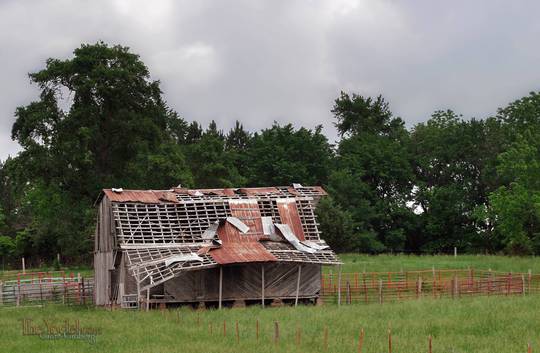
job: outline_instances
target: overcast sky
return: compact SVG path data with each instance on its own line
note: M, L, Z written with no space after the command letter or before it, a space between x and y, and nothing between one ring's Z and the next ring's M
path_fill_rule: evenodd
M409 126L428 119L433 110L451 108L467 117L484 117L495 112L497 108L540 87L540 39L539 1L389 1L383 0L269 1L148 1L121 0L85 1L22 1L0 0L0 143L0 161L20 150L9 137L15 108L37 98L37 88L29 84L27 73L41 69L48 57L66 58L82 43L106 42L128 46L148 65L153 78L161 80L167 103L189 121L194 119L206 124L214 118L222 128L229 129L237 118L250 130L269 126L273 120L311 127L322 123L332 141L336 136L330 111L333 101L341 90L367 95L383 94L389 101L394 114L402 117Z

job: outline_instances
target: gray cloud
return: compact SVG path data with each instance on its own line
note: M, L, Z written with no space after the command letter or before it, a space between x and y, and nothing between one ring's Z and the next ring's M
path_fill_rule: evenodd
M540 33L540 22L536 19L540 4L534 1L455 1L451 2L362 0L302 1L157 1L109 0L80 2L56 0L44 1L5 1L0 1L0 65L2 72L0 103L0 160L20 149L9 137L15 108L37 98L37 89L29 84L27 73L41 69L47 57L67 58L80 43L100 40L132 47L149 67L153 77L160 80L169 105L187 119L207 123L213 119L226 129L238 118L252 131L267 126L274 120L312 127L321 123L332 140L337 136L332 124L331 105L341 89L368 95L383 94L391 103L392 110L411 126L427 119L433 110L451 108L467 116L483 117L494 113L496 108L539 88L540 72L536 67L540 57L540 47L536 46Z

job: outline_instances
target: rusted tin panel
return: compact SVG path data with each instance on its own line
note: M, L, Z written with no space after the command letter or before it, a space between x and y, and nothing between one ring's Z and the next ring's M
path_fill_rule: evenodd
M170 202L174 203L178 202L175 194L169 191L140 190L124 190L121 192L115 192L110 189L104 189L103 191L106 196L113 202L130 202L153 203Z
M214 260L220 264L228 264L250 262L262 262L277 261L277 258L268 251L259 241L263 234L262 224L260 211L256 200L242 199L244 200L229 200L229 204L232 216L237 218L247 225L250 229L247 233L243 234L234 226L227 221L218 227L217 233L219 238L222 242L222 247L210 250L209 254Z
M253 199L239 199L237 200L229 200L229 206L231 211L231 215L237 218L247 225L250 229L247 234L241 235L244 240L247 236L248 238L257 241L263 236L263 229L260 210L258 204L257 200Z
M276 201L280 217L282 223L288 225L299 240L303 241L305 238L301 220L297 208L295 199L277 199Z
M252 262L274 262L278 259L262 246L262 244L257 242L247 242L245 243L228 243L219 248L211 250L208 254L219 264L228 264Z

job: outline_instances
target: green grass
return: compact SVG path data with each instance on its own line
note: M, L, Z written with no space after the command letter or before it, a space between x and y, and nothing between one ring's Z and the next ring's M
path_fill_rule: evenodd
M537 350L540 346L540 321L537 316L540 309L540 297L491 297L456 300L424 300L382 305L365 305L259 309L255 307L244 309L207 310L199 313L188 309L150 312L107 311L103 309L91 309L50 306L43 308L1 309L0 314L0 326L1 330L0 351L7 352L219 352L323 352L324 327L329 326L329 352L354 352L359 329L365 328L365 352L387 352L387 328L391 325L392 331L394 352L426 352L428 335L433 335L434 352L480 352L491 353L526 352L526 343L530 341ZM102 331L93 345L86 342L65 340L45 341L35 336L21 336L21 322L22 318L30 318L44 328L43 319L60 324L67 320L79 319L82 327L96 327ZM281 337L277 348L272 341L275 320L279 322ZM295 333L297 326L302 328L302 342L298 348L295 344ZM261 329L259 343L255 338L255 326L258 318ZM240 343L236 343L234 324L239 321ZM222 328L223 320L227 320L227 337L223 337ZM209 333L209 324L213 325L213 334Z
M530 268L535 273L540 273L540 257L516 257L485 255L460 255L456 257L445 255L426 256L406 255L380 255L374 256L358 254L340 254L339 257L344 263L342 270L345 272L368 272L391 271L431 269L434 265L436 269L466 269L469 267L481 270L486 270L491 269L495 271L527 272ZM331 267L325 267L325 271L336 271Z
M185 308L163 312L110 311L100 308L68 307L58 306L10 308L0 306L0 352L198 352L324 352L323 340L325 327L329 329L328 352L357 352L358 331L365 328L364 353L377 353L388 352L387 328L392 327L393 352L427 352L429 334L433 336L433 352L459 352L490 353L527 352L527 343L532 342L534 352L540 351L540 296L531 296L463 298L458 300L446 299L425 299L396 303L343 305L339 307L329 304L322 307L306 306L262 309L258 307L234 309L195 311ZM489 268L506 271L540 271L538 258L514 258L495 256L460 256L456 259L449 256L416 257L412 256L362 256L349 254L341 256L345 262L344 271L393 271L432 268ZM36 336L22 336L23 318L32 319L35 324L44 328L43 320L49 320L57 325L78 319L82 327L92 327L102 330L95 344L73 340L45 341ZM280 324L280 342L276 346L272 341L275 320ZM297 327L302 329L302 341L299 347L294 343ZM235 321L239 322L240 342L235 341ZM256 320L260 321L260 341L255 338ZM227 321L227 336L223 337L223 320ZM210 335L209 324L213 329Z

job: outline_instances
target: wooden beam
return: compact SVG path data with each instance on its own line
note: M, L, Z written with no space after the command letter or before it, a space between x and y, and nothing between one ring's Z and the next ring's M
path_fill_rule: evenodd
M301 265L299 265L298 268L298 274L296 290L295 305L296 308L298 306L299 292L300 288L301 274Z
M223 275L223 267L221 266L218 268L220 269L219 278L219 301L218 308L221 309L222 307L222 293Z
M149 311L149 290L151 289L147 289L146 292L146 311Z
M262 308L266 307L265 306L265 274L264 265L261 265L261 283L262 281L261 288L261 300Z
M340 306L341 302L341 273L342 267L341 269L341 265L342 264L338 265L338 306Z
M139 277L140 279L139 272L139 268L137 267L136 275L137 289L137 305L139 309L140 307L141 302L140 291L140 284Z

